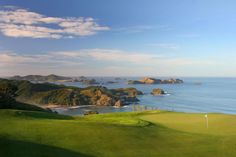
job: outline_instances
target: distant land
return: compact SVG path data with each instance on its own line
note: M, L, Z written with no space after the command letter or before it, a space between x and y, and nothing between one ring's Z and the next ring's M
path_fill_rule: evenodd
M31 75L21 76L17 75L12 77L9 77L10 80L26 80L28 81L37 83L48 82L54 83L55 82L62 82L60 83L67 82L81 82L82 84L93 85L100 84L94 79L90 79L86 77L82 76L78 77L70 77L60 76L52 74L44 76L42 75Z
M177 84L184 83L184 81L180 79L173 79L175 78L167 79L164 80L153 78L146 77L140 80L130 80L129 79L128 84Z
M70 77L60 76L53 74L45 76L39 75L31 75L21 76L17 75L9 78L11 80L26 80L32 82L81 82L82 84L93 85L101 84L94 79L90 79L84 76L76 77ZM130 80L126 83L131 84L177 84L184 83L184 81L180 79L176 78L178 79L173 78L167 79L161 80L163 79L159 79L148 77L144 77L143 79L139 80ZM105 83L111 84L116 83L118 82L116 81L109 81ZM119 80L121 78L115 78L115 80Z
M52 74L50 75L45 76L39 75L33 75L21 76L17 75L9 78L9 79L14 80L25 80L33 82L67 82L76 81L73 78L69 77L60 76Z

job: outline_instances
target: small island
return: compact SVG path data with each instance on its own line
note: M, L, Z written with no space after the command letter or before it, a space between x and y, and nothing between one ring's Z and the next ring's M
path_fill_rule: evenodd
M154 89L153 89L151 93L151 94L155 96L158 95L164 95L165 93L166 92L162 89L158 88Z
M163 80L154 78L146 77L140 80L130 80L129 79L128 84L179 84L184 83L184 81L180 79L173 79L175 78L167 79Z

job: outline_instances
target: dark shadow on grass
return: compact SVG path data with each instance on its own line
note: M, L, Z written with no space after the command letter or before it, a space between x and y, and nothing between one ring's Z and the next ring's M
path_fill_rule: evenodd
M28 142L22 141L12 140L4 138L0 138L0 156L3 157L92 157L92 156L76 152L75 152L61 148L50 146Z
M69 120L74 119L74 118L70 116L62 115L55 113L49 113L34 111L17 111L16 114L16 116L20 116L32 118L41 119L50 119L65 120Z

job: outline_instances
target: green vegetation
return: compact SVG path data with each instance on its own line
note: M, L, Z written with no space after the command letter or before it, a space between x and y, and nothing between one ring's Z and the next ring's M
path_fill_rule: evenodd
M92 86L85 88L72 87L47 83L32 83L28 81L22 80L12 80L0 79L0 92L3 91L3 93L10 93L12 97L14 97L17 101L30 104L39 105L57 105L64 106L87 105L93 105L110 106L114 106L118 100L122 100L124 105L129 101L138 101L135 95L140 95L138 94L142 93L134 88L128 88L113 90L107 89L106 87L96 86Z
M9 157L15 156L20 157L47 157L56 156L60 157L95 156L120 156L124 157L129 156L139 157L148 156L175 157L231 157L236 156L236 116L232 115L214 114L209 114L209 129L206 128L204 114L192 114L158 111L153 111L126 113L115 113L109 114L93 115L82 117L72 117L40 112L35 112L12 110L0 110L0 156Z
M51 112L51 110L47 110L37 106L23 103L15 101L15 99L8 95L0 92L0 109L14 109L23 110L34 111L38 111Z
M17 109L21 110L38 111L51 112L51 110L47 110L37 106L24 103L23 103L16 101L14 97L16 96L17 86L15 84L5 80L1 80L3 81L0 81L0 109Z
M143 93L135 88L119 88L115 89L110 90L115 94L119 96L126 95L130 97L136 97L138 95L143 95Z

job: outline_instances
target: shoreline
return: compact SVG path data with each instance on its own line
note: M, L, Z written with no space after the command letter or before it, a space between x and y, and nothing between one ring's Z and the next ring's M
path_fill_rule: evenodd
M39 107L41 107L45 109L74 109L81 108L90 107L97 106L95 105L79 105L71 106L57 105L51 104L49 105L39 105Z

